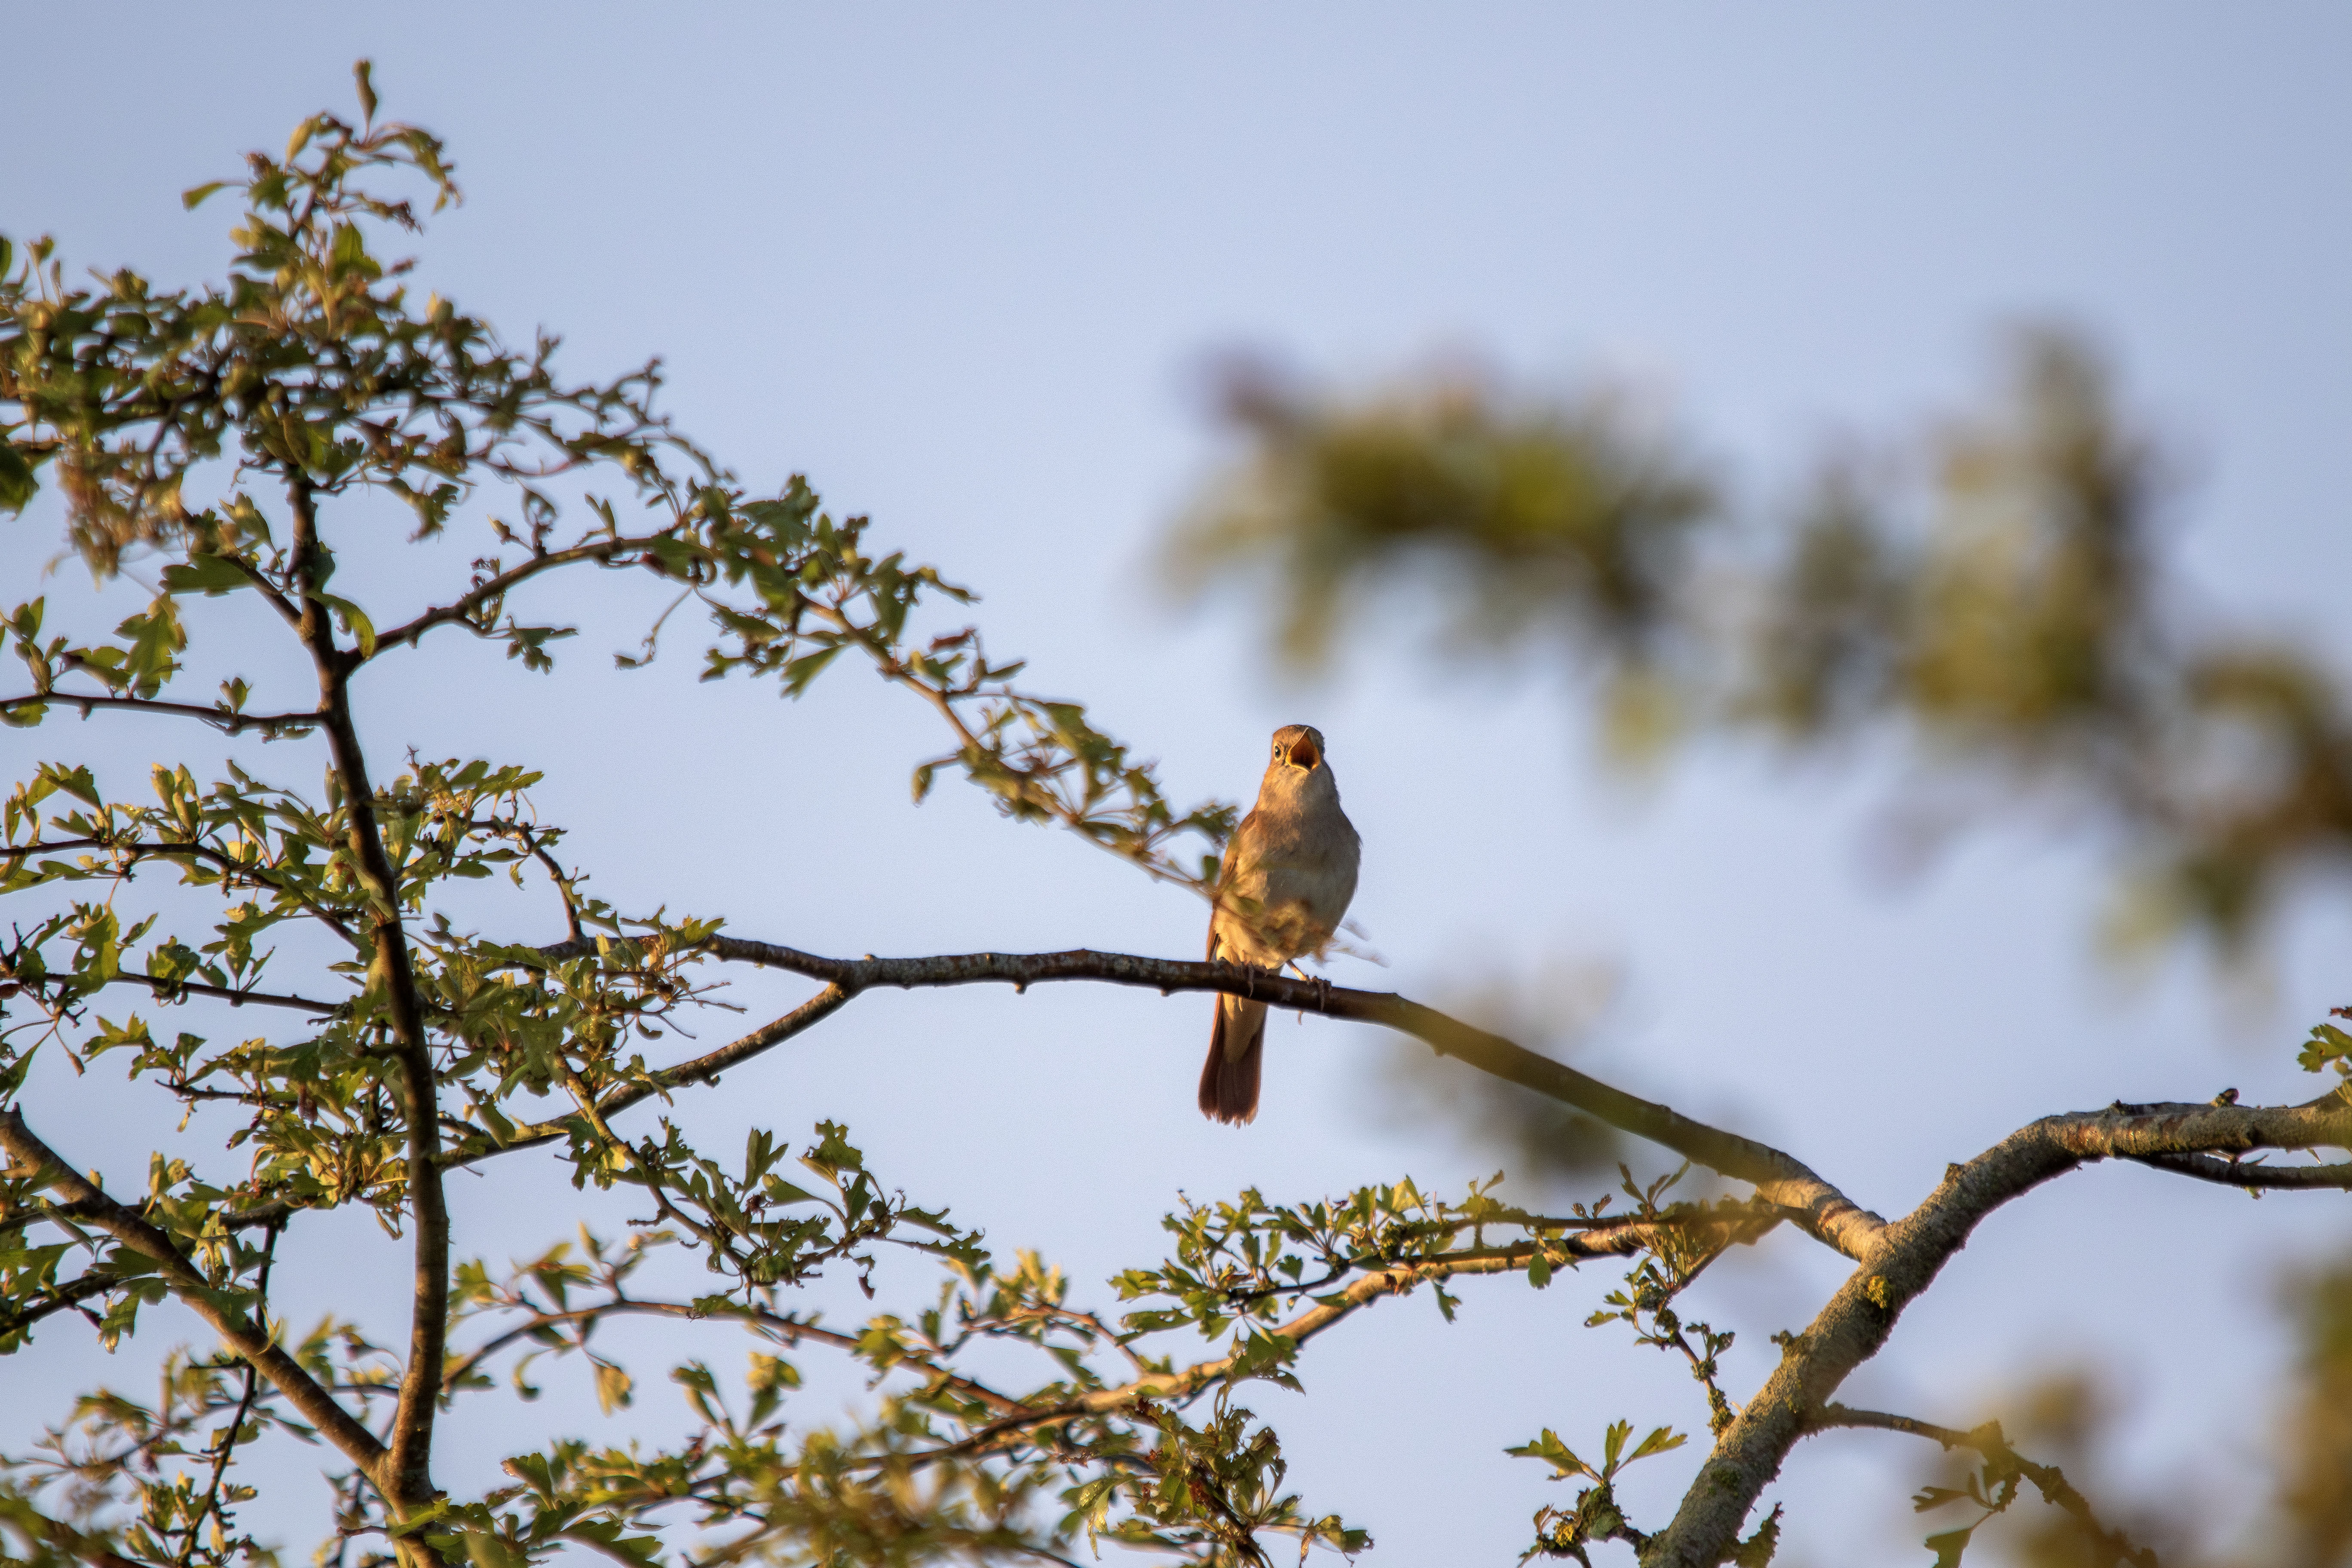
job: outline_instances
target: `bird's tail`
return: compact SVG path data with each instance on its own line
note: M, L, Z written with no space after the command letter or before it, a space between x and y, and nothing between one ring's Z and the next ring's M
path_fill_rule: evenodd
M1264 1003L1220 994L1208 1053L1200 1081L1199 1106L1203 1114L1215 1121L1238 1124L1252 1121L1257 1110L1267 1009Z

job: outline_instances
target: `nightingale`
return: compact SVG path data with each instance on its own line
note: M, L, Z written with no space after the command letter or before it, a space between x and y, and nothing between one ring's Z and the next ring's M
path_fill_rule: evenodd
M1270 763L1254 808L1236 829L1223 858L1207 944L1207 957L1276 970L1286 962L1325 950L1348 909L1359 877L1360 837L1343 812L1320 731L1295 723L1274 732ZM1239 1124L1253 1121L1258 1105L1267 1007L1249 997L1220 994L1198 1096L1201 1110L1214 1121Z

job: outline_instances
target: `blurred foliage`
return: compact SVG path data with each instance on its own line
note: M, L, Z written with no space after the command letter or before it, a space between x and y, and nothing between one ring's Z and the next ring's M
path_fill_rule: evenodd
M2234 1540L2218 1532L2214 1515L2241 1513L2231 1482L2198 1476L2160 1490L2127 1487L2119 1448L2128 1433L2116 1388L2095 1367L2081 1366L2051 1373L1999 1403L2003 1420L1983 1428L2004 1451L1986 1458L1957 1450L1918 1496L1922 1513L1976 1502L1978 1521L1929 1538L1940 1562L1989 1560L2031 1568L2110 1568L2113 1564L2158 1560L2173 1568L2346 1568L2352 1563L2352 1254L2292 1274L2283 1295L2295 1352L2267 1427L2272 1490ZM2074 1492L2075 1508L2015 1506L2020 1480L2047 1482L2053 1475L2069 1492L2066 1476L2099 1499L2095 1511ZM1988 1525L1994 1512L2009 1513L2001 1527Z
M2352 1563L2352 1254L2295 1279L2288 1296L2298 1331L2300 1352L2288 1385L2292 1394L2278 1428L2281 1480L2276 1514L2277 1562L2284 1568L2342 1568Z
M1274 608L1277 652L1297 669L1321 669L1353 627L1394 645L1401 627L1433 625L1447 652L1517 672L1549 667L1586 675L1619 753L1652 754L1675 736L1719 729L1763 732L1797 750L1832 749L1872 726L1894 723L1914 738L1914 786L1938 819L1958 805L2012 812L2021 794L2095 825L2114 848L2129 896L2117 930L2145 938L2193 929L2234 958L2249 952L2283 893L2307 872L2340 870L2352 843L2352 733L2341 675L2309 649L2194 614L2160 568L2166 464L2120 412L2104 363L2079 337L2039 330L2011 342L2006 384L1987 412L1952 423L1894 459L1826 464L1790 521L1769 526L1737 517L1711 465L1660 422L1632 419L1619 396L1547 401L1458 371L1402 383L1368 397L1325 396L1255 367L1231 375L1223 406L1238 448L1170 539L1169 562L1186 592L1232 581L1255 584Z

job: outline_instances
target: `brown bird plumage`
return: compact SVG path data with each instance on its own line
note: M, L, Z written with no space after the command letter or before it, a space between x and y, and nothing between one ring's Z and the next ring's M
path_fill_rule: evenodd
M1328 944L1348 908L1358 879L1361 840L1342 810L1320 732L1306 725L1290 725L1274 733L1271 760L1255 807L1238 827L1224 856L1207 946L1208 957L1274 969L1304 954L1318 954ZM1259 1098L1266 1006L1246 997L1220 994L1199 1090L1200 1109L1214 1121L1244 1124L1255 1118Z

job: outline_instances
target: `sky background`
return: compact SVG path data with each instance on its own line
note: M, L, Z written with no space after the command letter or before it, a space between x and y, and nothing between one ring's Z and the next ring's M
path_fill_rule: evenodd
M2352 16L2335 6L2065 6L1402 5L640 8L7 6L12 151L0 163L0 233L56 233L70 266L132 264L164 286L218 276L230 209L177 201L320 106L349 113L352 58L373 57L385 110L446 137L468 199L425 236L421 278L520 341L545 326L583 377L663 355L679 423L761 489L804 471L835 508L979 591L989 642L1162 764L1173 795L1247 797L1275 726L1318 723L1367 850L1355 913L1390 968L1339 962L1334 977L1434 998L1598 964L1622 978L1578 1065L1791 1151L1882 1214L1907 1210L1958 1160L2044 1112L2135 1099L2303 1099L2292 1043L2345 991L2342 889L2297 905L2260 991L2219 986L2191 954L2120 972L2095 955L2105 882L2096 849L2045 825L1979 832L1896 886L1864 853L1889 773L1711 750L1643 788L1595 770L1570 684L1553 669L1473 673L1421 660L1409 616L1311 688L1275 672L1247 600L1181 610L1157 586L1155 545L1223 450L1202 398L1204 365L1249 348L1344 384L1466 353L1539 386L1628 378L1664 402L1760 514L1833 442L1914 436L1986 395L2005 325L2057 320L2092 333L2179 464L2168 555L2207 614L2335 645L2352 551ZM546 769L535 800L616 904L726 916L737 933L845 954L1091 947L1192 957L1202 908L1065 837L1005 823L961 786L910 805L908 770L945 745L925 711L844 663L797 706L760 687L697 685L688 626L650 672L612 671L663 601L654 586L601 581L560 605L586 626L551 682L448 637L365 678L365 736L377 755L484 755ZM1444 1193L1495 1162L1368 1089L1391 1044L1353 1026L1277 1023L1257 1123L1212 1128L1192 1108L1209 1004L1097 988L869 997L677 1113L711 1148L845 1120L886 1180L1090 1281L1161 1255L1157 1216L1181 1193L1304 1199L1405 1173ZM2352 1242L2342 1200L2245 1197L2135 1169L2088 1169L1993 1217L1846 1396L1962 1426L2036 1370L2091 1357L2118 1389L2130 1483L2201 1500L2224 1536L2247 1515L2284 1345L2272 1303L2281 1270ZM1307 1503L1372 1529L1385 1563L1509 1563L1538 1504L1574 1495L1500 1450L1549 1426L1580 1448L1618 1416L1704 1431L1698 1391L1623 1331L1579 1327L1616 1275L1595 1267L1547 1290L1478 1285L1450 1330L1424 1299L1383 1307L1307 1354L1307 1398L1256 1390ZM1789 1503L1786 1563L1924 1561L1906 1500L1927 1458L1893 1436L1848 1434L1805 1444L1769 1498ZM611 1335L638 1352L642 1398L608 1421L573 1369L536 1405L488 1404L450 1431L444 1485L490 1485L498 1458L564 1430L609 1440L685 1426L658 1362L741 1351L667 1328ZM1741 1333L1729 1380L1743 1396L1843 1272L1818 1246L1781 1235L1701 1283L1695 1310ZM173 1108L51 1064L26 1105L59 1149L131 1184ZM461 1251L522 1257L569 1233L576 1200L546 1164L457 1183ZM283 1275L286 1314L399 1321L400 1255L362 1221ZM15 1440L94 1379L142 1380L61 1323L0 1372L0 1436ZM406 552L386 515L356 512L348 553L397 605L461 574L475 541ZM11 777L40 756L95 760L135 795L156 742L106 721L0 734ZM60 521L47 500L0 534L12 584L54 555ZM307 1554L317 1496L295 1487L247 1516ZM530 941L559 935L551 902L485 900L472 916ZM1663 1520L1696 1449L1637 1470L1631 1500ZM78 567L45 585L90 625L132 605L93 605ZM308 787L318 760L284 745L236 752ZM754 978L736 996L767 1016L805 988ZM857 1392L820 1381L795 1419L831 1419ZM259 642L234 645L246 668L289 668ZM172 734L192 763L226 748Z

